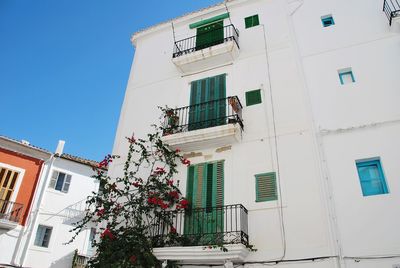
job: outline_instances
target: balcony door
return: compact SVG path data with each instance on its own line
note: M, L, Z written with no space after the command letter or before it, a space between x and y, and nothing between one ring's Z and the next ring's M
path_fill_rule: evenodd
M202 163L200 164L190 166L188 170L187 187L187 198L189 201L191 208L187 212L185 218L185 235L190 239L191 243L195 245L214 244L223 241L224 221L223 201L224 197L224 161L219 161L217 162Z
M196 41L196 50L199 50L222 43L223 43L224 38L223 21L220 21L200 27L197 28Z
M189 121L188 130L193 130L206 128L225 124L226 118L226 74L215 76L191 82L189 117Z
M8 202L11 198L12 194L13 194L17 179L19 173L15 171L9 170L1 167L0 172L0 214L3 214L10 210L6 208L10 205Z

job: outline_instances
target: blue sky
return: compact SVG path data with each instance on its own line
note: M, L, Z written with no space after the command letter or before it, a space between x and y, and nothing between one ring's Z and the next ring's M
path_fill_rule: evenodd
M145 1L125 0L0 0L0 83L1 117L0 134L20 140L25 139L38 146L54 151L60 138L66 141L64 152L95 160L101 160L104 155L111 152L126 85L134 52L130 39L131 34L141 29L221 1L214 0L149 0Z

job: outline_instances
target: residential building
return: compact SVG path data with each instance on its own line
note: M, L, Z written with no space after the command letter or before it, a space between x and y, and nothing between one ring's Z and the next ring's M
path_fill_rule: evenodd
M177 176L181 189L191 204L191 208L175 228L180 235L197 238L191 244L154 249L154 254L161 260L172 260L192 267L197 264L231 267L262 267L266 264L288 267L400 267L399 234L400 217L397 209L400 199L398 175L400 171L396 161L399 157L400 109L396 102L400 96L398 86L400 78L395 65L400 59L400 7L396 1L258 0L231 0L183 16L136 33L132 37L135 53L115 140L113 154L122 155L121 159L114 161L109 170L110 176L121 176L122 162L127 153L127 135L143 136L152 130L150 125L158 121L161 115L158 105L172 108L164 124L168 129L162 139L173 149L179 148L192 164L188 167L181 165ZM204 248L205 244L225 244L228 251ZM254 245L256 252L249 251L248 245Z
M77 256L77 260L84 264L94 253L91 243L96 233L96 225L90 226L77 236L73 243L68 243L74 234L69 231L75 228L73 224L82 219L87 208L86 198L99 190L99 182L93 177L94 173L93 168L98 166L97 162L62 153L64 142L60 142L55 154L46 150L35 147L26 142L22 143L2 136L0 142L1 152L5 151L6 145L10 144L17 149L9 152L0 158L1 165L18 172L21 177L21 186L14 189L17 203L20 194L25 195L29 194L30 206L25 205L31 209L24 210L26 215L21 222L21 226L12 226L8 232L0 235L1 264L26 267L40 268L47 267L71 267L75 253ZM48 157L36 161L43 165L33 173L23 161L28 157L26 152L37 151ZM31 188L31 192L22 191L22 187L34 178L36 183ZM11 157L15 157L14 166L10 167Z

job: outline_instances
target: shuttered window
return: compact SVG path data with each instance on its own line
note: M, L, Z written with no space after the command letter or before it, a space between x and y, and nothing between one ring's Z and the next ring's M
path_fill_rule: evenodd
M261 94L260 89L256 89L258 90L247 91L245 94L246 100L246 106L249 106L261 103Z
M47 226L39 225L37 229L36 237L35 238L34 245L41 247L44 247L48 248L52 231L52 227Z
M186 197L189 201L193 208L197 208L216 207L223 206L223 198L224 192L223 188L224 174L224 161L217 161L219 162L203 163L199 164L190 166L188 170L187 189Z
M71 175L67 174L57 171L53 171L53 173L50 181L49 188L56 189L54 190L60 191L66 193L70 190L69 189L71 182Z
M256 183L256 202L260 202L267 201L277 200L277 192L276 179L276 175L275 171L270 173L266 173L260 174L255 175Z
M1 168L0 171L0 200L6 200L6 201L10 200L14 190L17 180L19 173L5 168Z
M259 25L259 19L258 15L254 15L252 16L246 17L245 20L245 28L248 28L253 27Z

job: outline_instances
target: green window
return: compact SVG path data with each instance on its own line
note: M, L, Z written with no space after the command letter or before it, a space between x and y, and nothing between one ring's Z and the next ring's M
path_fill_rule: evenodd
M226 74L215 76L191 82L189 117L189 121L188 130L193 130L206 128L226 124L226 101L224 100L226 97Z
M256 89L258 90L247 91L245 96L246 98L246 106L249 106L261 103L262 102L261 97L261 93L260 89Z
M200 50L209 47L222 43L223 43L224 37L223 25L223 21L219 21L214 23L213 23L203 26L197 28L196 41L196 50Z
M276 179L276 175L275 171L270 173L266 173L260 174L255 175L256 183L256 202L260 202L267 201L277 200L277 190Z
M188 168L187 186L186 197L188 200L190 205L190 209L185 215L185 234L190 235L205 234L209 234L211 235L202 236L200 244L205 243L217 243L216 239L219 239L216 234L223 232L224 228L223 213L223 209L216 209L222 207L224 203L224 161L220 161L216 162L211 162L192 165Z
M254 15L252 16L246 17L245 20L245 28L248 28L253 27L259 25L259 19L258 15Z

